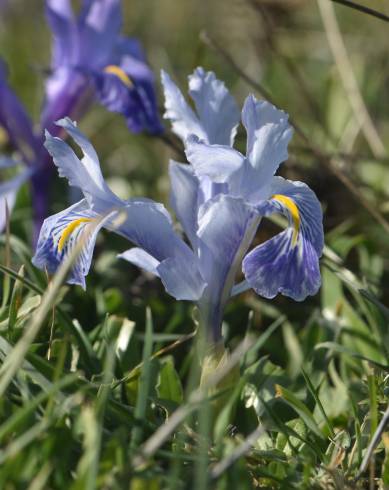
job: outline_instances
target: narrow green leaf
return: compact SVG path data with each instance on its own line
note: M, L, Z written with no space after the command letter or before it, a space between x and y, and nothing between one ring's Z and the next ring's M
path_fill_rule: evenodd
M0 443L9 434L17 430L19 425L24 423L33 412L50 397L55 395L74 382L77 378L76 374L70 374L53 384L51 386L47 391L42 391L28 403L27 403L21 407L9 418L0 426ZM57 396L56 402L59 403L63 400Z
M323 438L324 437L315 420L313 415L304 403L295 396L295 395L285 388L280 386L281 385L276 385L276 396L280 398L290 405L298 414L306 424L318 437Z
M338 353L343 353L355 358L366 361L384 371L389 372L389 365L385 365L360 354L334 342L329 341L327 342L319 343L314 347L316 350L321 349L325 349L332 350Z
M372 439L377 429L378 423L378 411L377 394L376 377L373 369L372 371L367 377L369 392L369 396L370 404L369 402L370 416L370 435Z
M332 425L328 418L326 413L315 388L312 383L304 369L302 368L301 370L305 381L309 390L311 394L314 398L324 419L325 419L327 426L332 438L336 437L335 436L334 430Z
M389 436L386 432L382 434L382 439L384 444L385 450L385 456L384 460L382 464L381 473L382 483L384 484L384 488L388 487L389 485Z
M151 386L151 360L153 344L153 326L150 308L146 309L146 327L143 354L143 361L139 378L137 398L135 409L135 417L136 421L132 430L131 439L130 450L135 451L141 442L143 431L142 423L147 409L147 402Z
M16 321L17 317L18 311L21 305L23 286L23 284L18 278L15 282L11 297L11 300L9 308L8 327L8 333L11 334L15 326ZM24 266L22 265L18 273L19 277L24 277Z

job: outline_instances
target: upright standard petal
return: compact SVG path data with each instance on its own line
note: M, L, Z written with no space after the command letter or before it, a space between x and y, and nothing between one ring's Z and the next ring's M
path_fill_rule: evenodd
M186 101L183 95L179 89L171 79L167 73L162 70L161 73L161 79L164 91L165 103L165 111L164 118L170 120L172 124L172 130L184 143L190 134L194 134L204 141L208 141L207 135L198 118Z
M84 0L82 10L78 21L78 25L81 51L79 60L81 65L93 68L98 68L105 65L116 43L122 23L121 0Z
M288 115L271 104L265 101L257 101L253 95L247 97L242 112L242 120L247 132L247 157L251 164L258 172L256 181L261 187L267 184L277 170L280 164L288 158L288 153L287 148L293 132L291 127L288 122Z
M323 247L323 238L322 215L320 204L315 195L306 185L300 182L291 182L276 176L272 184L272 198L258 206L261 213L265 216L274 213L281 213L288 217L289 225L287 229L266 242L253 249L243 260L243 269L247 282L258 294L267 298L273 298L279 293L299 301L304 300L307 296L316 294L321 284L319 262Z
M98 158L94 149L86 137L79 131L74 123L70 119L66 118L57 122L57 124L65 129L73 138L83 151L84 156L80 161L75 153L66 142L57 137L53 137L46 131L46 137L45 146L53 158L54 163L58 168L59 175L68 179L70 185L78 187L82 190L90 205L96 207L95 211L99 211L103 202L103 208L108 204L114 207L122 204L121 200L117 198L107 186L102 175Z
M70 0L46 0L46 16L53 34L52 70L45 83L45 98L41 115L41 127L50 131L53 135L58 136L59 128L54 125L55 121L66 116L77 118L89 102L91 97L88 79L85 67L81 65L80 58L83 48L77 23L73 13Z
M213 72L207 72L199 66L189 78L189 93L195 103L197 112L202 126L207 136L209 144L232 145L235 137L237 127L239 123L240 113L237 104L225 86L224 82L218 80Z
M52 31L53 37L52 69L62 66L74 64L77 60L79 44L76 24L70 0L46 0L46 15L48 23Z
M98 233L105 223L105 219L91 210L86 200L84 199L65 210L50 217L45 220L41 229L37 245L36 252L32 260L33 264L40 269L45 269L51 274L55 273L59 266L72 252L79 241L83 240L83 247L70 272L67 282L71 284L76 284L81 285L85 290L85 277L88 273L90 268L94 247Z

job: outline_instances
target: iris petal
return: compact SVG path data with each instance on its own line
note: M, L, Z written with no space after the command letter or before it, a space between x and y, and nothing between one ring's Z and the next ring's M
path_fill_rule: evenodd
M84 156L80 161L70 146L58 137L53 137L46 131L46 137L45 146L53 158L54 163L58 168L59 175L68 179L70 185L80 188L82 190L90 205L94 205L97 211L108 204L112 207L122 204L120 200L113 194L106 184L102 175L98 158L96 153L92 146L86 137L78 130L76 126L68 117L57 122L58 125L66 129L83 151Z
M186 300L195 301L199 299L202 295L206 285L201 276L194 260L183 260L179 257L169 257L160 262L141 248L134 247L117 256L151 273L160 278L167 292L178 300Z
M290 126L288 122L288 114L283 111L278 109L273 105L266 101L258 101L253 95L249 95L246 99L242 111L242 120L247 132L247 156L252 152L255 143L260 137L264 129L268 126L274 125L284 130L290 130Z
M167 292L178 300L198 301L202 296L206 285L199 271L195 260L183 260L179 257L171 257L161 262L157 269L158 273Z
M172 129L175 134L184 141L185 141L190 134L193 134L204 140L207 140L207 136L197 116L185 100L184 96L166 72L161 71L161 79L164 90L165 102L165 111L164 118L170 120L172 124Z
M225 86L224 82L218 80L213 72L207 72L199 66L189 78L189 94L195 102L197 113L208 139L209 144L232 145L236 134L236 130L239 123L240 113L237 104Z
M186 140L185 152L189 162L191 163L195 171L198 176L208 176L214 183L227 183L231 176L235 172L242 166L244 159L243 155L229 146L216 145L212 145L201 142L196 136L192 135Z
M48 218L44 222L39 237L36 252L32 260L33 264L38 268L45 269L51 274L55 272L63 260L69 255L80 240L84 240L84 245L70 272L67 282L80 285L85 289L85 277L89 271L96 239L98 233L105 223L97 214L91 211L86 200L82 200L67 209Z
M175 232L171 223L155 203L145 202L130 202L126 208L127 220L118 231L124 236L143 250L143 252L131 250L122 254L122 258L142 267L160 277L168 293L172 295L177 299L196 300L200 297L205 287L205 283L199 269L198 262L193 252Z
M52 67L56 68L60 66L69 65L75 62L78 54L77 37L77 30L70 0L46 0L46 16L54 37L53 46L53 52Z
M164 117L172 121L172 130L185 142L189 135L193 135L210 144L229 145L233 143L239 121L239 111L235 101L226 88L224 83L216 78L214 72L207 72L198 67L189 78L189 93L195 103L197 114L190 107L179 89L165 72L160 72L165 96L165 107L166 111Z
M201 309L211 316L203 321L217 330L220 326L222 312L226 302L229 298L242 257L246 252L252 240L259 222L259 216L256 210L242 199L235 198L227 195L220 194L203 205L199 213L199 228L197 233L199 238L199 252L201 272L208 286L201 301Z
M279 293L292 298L297 301L302 301L309 295L316 294L321 284L318 257L311 243L303 239L299 241L297 246L293 246L293 230L288 229L256 248L246 256L243 262L243 271L250 286L260 295L266 298L273 298Z
M124 210L126 214L126 220L117 231L139 247L143 249L152 256L159 262L171 257L180 257L184 260L193 260L193 253L189 247L176 233L170 220L166 214L166 210L162 211L162 205L149 201L137 200L127 201Z
M199 180L195 175L192 168L188 165L170 161L169 170L171 185L171 205L176 215L191 243L194 248L196 247L197 239L196 233L197 229L197 206L199 198Z
M252 171L247 173L247 178L242 180L247 196L257 193L260 189L264 189L268 184L282 162L287 160L288 156L287 148L293 132L291 127L288 122L288 115L284 112L278 109L267 101L258 101L254 96L250 95L246 100L242 112L242 120L247 132L247 149L246 156L251 165L255 170L256 176L253 180Z
M55 121L67 115L71 116L72 118L76 119L80 116L91 101L93 96L88 77L86 72L75 68L71 65L63 64L54 69L46 81L45 88L45 99L40 122L41 127L46 129L56 136L61 132L61 128L55 125Z
M78 20L79 37L79 43L82 48L80 55L80 64L92 68L100 67L105 64L107 59L114 48L122 23L121 0L84 0L81 14Z
M159 275L157 269L160 262L151 255L142 249L137 247L134 247L118 255L118 257L127 261L157 276Z
M290 297L298 301L304 300L307 296L316 294L321 284L319 265L319 258L322 253L323 241L322 213L319 201L309 187L300 182L291 182L276 176L272 183L273 198L260 204L258 207L262 215L269 215L273 213L281 213L288 217L289 225L287 229L253 250L243 259L243 271L247 281L258 294L267 298L273 298L279 293Z
M130 130L135 133L145 130L152 134L160 134L163 130L159 117L155 94L154 77L152 72L144 60L131 55L133 48L132 43L128 43L128 48L132 51L129 53L122 53L120 56L120 65L112 64L105 66L103 70L97 71L93 73L93 77L95 84L96 94L100 102L110 111L121 113L125 117ZM120 46L126 45L121 41Z

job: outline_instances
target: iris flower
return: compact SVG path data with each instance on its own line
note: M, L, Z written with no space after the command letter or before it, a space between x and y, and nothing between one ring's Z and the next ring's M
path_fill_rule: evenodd
M43 225L33 263L53 273L81 237L87 238L85 247L70 275L69 282L85 286L85 277L89 271L97 229L91 230L90 223L120 209L127 218L118 226L108 219L102 226L127 238L136 245L119 256L161 278L167 292L177 299L194 301L198 306L203 326L213 341L221 340L221 326L224 309L229 298L237 292L251 287L262 297L273 298L279 293L299 301L317 292L320 286L319 258L323 247L322 214L320 204L312 191L303 183L290 181L274 175L279 165L288 158L287 146L292 134L287 114L265 101L257 101L252 95L246 99L241 118L247 132L247 150L245 156L232 147L239 120L238 107L222 82L211 72L198 68L189 79L189 93L194 102L195 110L186 102L182 94L166 73L162 74L165 96L166 118L171 120L173 131L183 140L189 164L170 162L171 205L185 233L189 244L174 231L171 217L161 204L139 199L123 201L113 194L103 180L97 156L89 142L69 119L57 123L69 132L84 153L81 162L70 147L57 137L47 136L46 147L52 155L61 175L83 191L85 199L70 208L47 219ZM289 220L286 229L268 241L249 250L262 218L274 213L281 213ZM244 284L236 284L239 270L246 276Z
M61 135L62 128L53 124L57 119L65 117L80 118L95 97L110 111L122 113L130 130L135 133L145 130L152 134L160 133L162 128L157 111L153 75L147 64L139 42L119 35L122 20L120 0L83 0L80 14L76 19L72 12L70 0L46 0L46 15L53 34L53 47L51 69L45 88L45 97L39 127L34 130L32 123L22 105L7 83L4 67L0 65L0 124L5 130L12 146L18 153L18 159L13 165L22 164L26 168L18 177L0 186L0 215L3 219L0 224L4 224L5 202L11 208L20 185L30 176L35 219L35 228L39 231L42 221L47 215L49 193L52 174L51 158L43 146L45 129L49 129L53 135ZM7 167L12 166L8 159Z
M136 133L145 130L152 134L160 133L162 128L157 111L153 74L146 62L142 48L138 40L121 36L120 31L122 21L121 0L83 0L80 14L75 18L70 0L46 0L47 19L53 34L53 48L51 68L52 72L46 83L47 103L42 115L42 127L53 131L53 122L65 115L76 117L69 107L82 106L88 95L95 95L108 110L123 114L131 131Z

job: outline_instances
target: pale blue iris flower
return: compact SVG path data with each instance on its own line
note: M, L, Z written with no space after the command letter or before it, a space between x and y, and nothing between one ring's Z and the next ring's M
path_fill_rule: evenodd
M232 148L239 120L239 111L235 102L223 84L211 73L199 68L189 77L189 92L196 110L187 103L178 88L166 74L162 74L165 96L166 118L171 120L173 131L183 140L189 164L170 162L171 205L190 243L190 248L174 230L170 216L162 205L144 200L122 201L109 190L102 177L97 157L91 145L69 120L59 122L83 149L84 157L81 163L68 145L59 139L48 136L46 146L52 155L61 175L83 191L85 199L71 208L45 220L34 259L35 265L53 272L95 218L107 216L119 209L126 217L118 226L109 217L100 225L129 239L137 246L121 254L122 258L160 277L167 291L176 298L194 301L198 306L202 322L214 341L221 339L221 325L224 308L232 294L250 287L265 298L272 298L279 293L300 301L317 292L320 286L319 258L323 247L322 215L320 205L313 192L303 183L289 181L274 175L279 165L288 157L287 146L292 134L287 115L270 104L248 96L242 112L242 120L247 132L247 150L245 155ZM289 226L273 238L249 251L261 219L273 213L282 213L288 218ZM93 233L71 274L70 282L85 285L85 276L89 270L96 231L95 227ZM244 285L235 286L240 270L245 276Z
M50 274L56 270L65 257L69 255L79 239L85 238L85 246L70 274L68 282L85 286L85 277L89 271L95 242L98 231L103 227L125 237L140 248L132 250L132 257L135 262L139 260L147 269L160 277L167 291L178 299L195 299L201 295L204 286L197 268L196 257L187 244L175 233L170 216L163 205L146 199L138 199L122 200L111 191L103 179L97 154L91 144L70 119L59 120L57 124L66 130L79 146L84 156L80 161L70 146L62 140L47 133L45 146L51 155L61 177L66 177L70 185L80 188L85 198L63 211L46 219L41 230L33 263L40 268L46 268ZM114 218L108 218L118 210L127 218L116 223Z
M195 105L196 113L190 107L177 87L164 72L162 76L165 92L165 117L171 120L173 131L183 140L189 165L171 162L170 171L172 186L172 205L200 260L200 269L207 284L202 300L204 304L203 310L211 317L206 320L218 331L224 306L233 291L241 291L250 287L263 297L272 298L279 293L300 301L317 292L321 284L319 262L323 247L322 213L319 201L307 185L274 176L280 164L288 158L287 146L292 136L287 114L265 101L258 101L251 95L246 99L242 112L242 121L247 133L246 156L232 148L239 116L235 103L222 82L218 81L212 73L199 68L189 78L189 93ZM286 216L289 224L286 230L248 252L261 218L277 212ZM246 281L233 289L237 273L241 267Z

